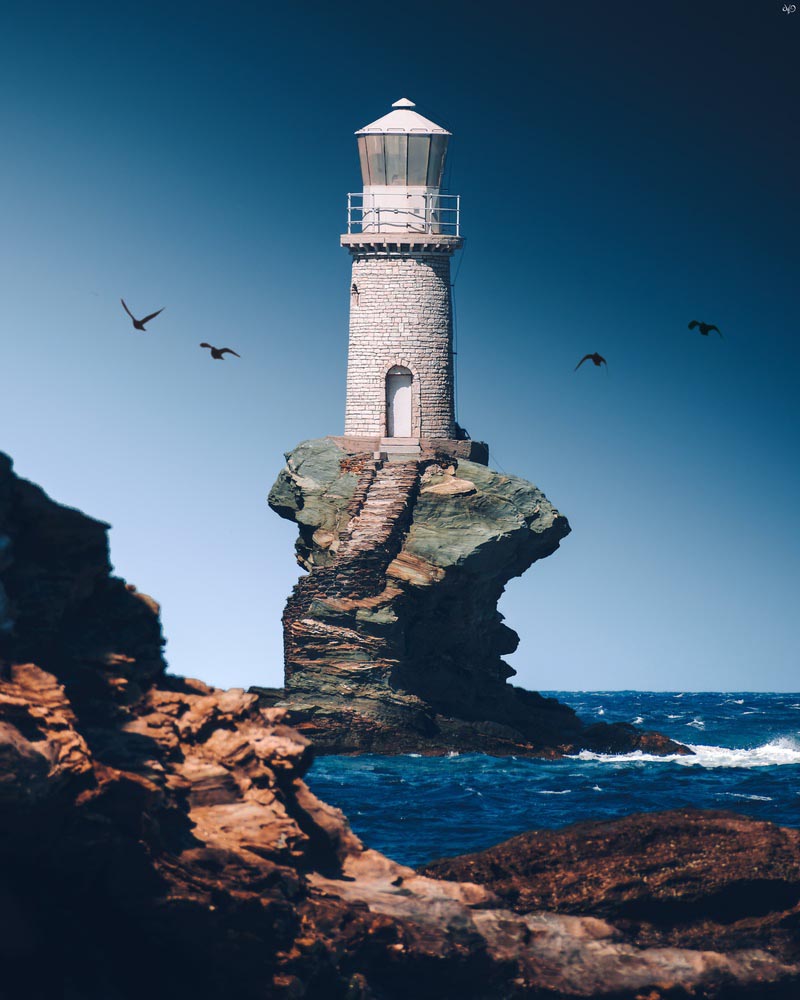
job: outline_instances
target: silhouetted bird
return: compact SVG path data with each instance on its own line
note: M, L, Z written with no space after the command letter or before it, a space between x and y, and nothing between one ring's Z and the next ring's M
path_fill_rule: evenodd
M688 328L692 330L698 327L701 335L706 336L713 330L717 332L720 336L722 338L721 332L717 326L712 324L707 324L701 321L693 320L688 324Z
M586 360L591 360L595 366L599 367L602 363L607 365L606 359L596 352L594 353L585 355L574 369L577 370Z
M237 357L241 357L238 353L228 348L219 349L207 343L203 342L198 346L209 349L211 353L211 357L216 360L224 360L223 355L227 353L233 354Z
M125 303L124 299L120 299L123 307L131 319L134 327L137 330L145 332L145 324L153 319L163 311L163 307L155 312L147 316L140 320L137 320L130 311Z

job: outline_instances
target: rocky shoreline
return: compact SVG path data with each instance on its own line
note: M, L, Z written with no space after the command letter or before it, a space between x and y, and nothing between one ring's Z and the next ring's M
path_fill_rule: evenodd
M16 477L6 456L0 456L0 817L1 1000L120 1000L237 997L248 1000L486 1000L601 997L611 1000L794 998L800 989L798 890L800 855L797 832L722 814L676 813L525 835L480 855L443 861L417 873L363 846L340 813L315 797L302 779L313 761L310 743L287 725L285 710L259 708L258 697L240 690L221 691L165 672L158 604L110 573L106 525L53 502L38 488Z
M764 948L788 962L800 962L800 830L784 828L724 811L684 809L634 815L606 822L582 822L561 829L530 831L482 852L434 862L420 869L424 874L443 879L475 882L489 888L511 909L520 913L541 909L571 915L593 915L612 922L630 940L640 946L707 949Z

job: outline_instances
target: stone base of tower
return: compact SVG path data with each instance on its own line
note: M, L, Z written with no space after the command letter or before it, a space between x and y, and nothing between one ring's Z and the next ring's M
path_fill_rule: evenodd
M438 457L446 457L465 460L488 466L489 460L489 446L484 442L460 439L433 438L394 439L381 436L330 436L328 439L345 452L356 454L369 452L385 456L393 451L399 453L417 454L420 460L434 460ZM403 448L408 443L408 449Z
M680 752L676 743L625 724L585 726L569 707L507 683L514 671L502 658L517 647L518 636L504 624L496 605L508 580L555 551L570 529L567 521L535 486L443 449L426 448L424 456L386 462L360 439L327 438L305 442L292 451L268 498L273 511L298 524L297 559L308 572L295 587L284 612L285 689L263 696L288 708L292 722L324 753L440 753L469 750L498 754L557 755L578 750ZM475 443L457 441L458 449Z

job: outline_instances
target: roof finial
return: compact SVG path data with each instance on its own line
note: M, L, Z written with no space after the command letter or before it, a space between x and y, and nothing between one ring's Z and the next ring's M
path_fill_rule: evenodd
M391 104L393 108L412 108L416 106L415 103L406 98L403 98Z

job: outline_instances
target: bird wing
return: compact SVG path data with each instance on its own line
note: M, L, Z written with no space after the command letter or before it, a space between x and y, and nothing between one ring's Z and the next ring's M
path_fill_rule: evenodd
M165 307L162 308L151 314L143 318L141 321L142 324L145 324L157 316L162 312Z
M132 313L131 313L124 300L124 299L121 298L121 303L126 312L133 321L135 318Z
M597 358L599 359L599 363L606 364L607 367L607 360L601 355L597 354Z
M696 327L700 325L698 320L693 320L688 324L688 328L690 329L694 329Z
M241 357L238 353L231 349L227 348L224 348L220 350L220 354L230 353L238 357Z
M576 366L574 370L577 370L586 360L590 360L593 356L590 354L586 354Z
M716 325L712 325L708 327L708 331L715 330L720 336L722 339L722 335L721 332L717 326Z

